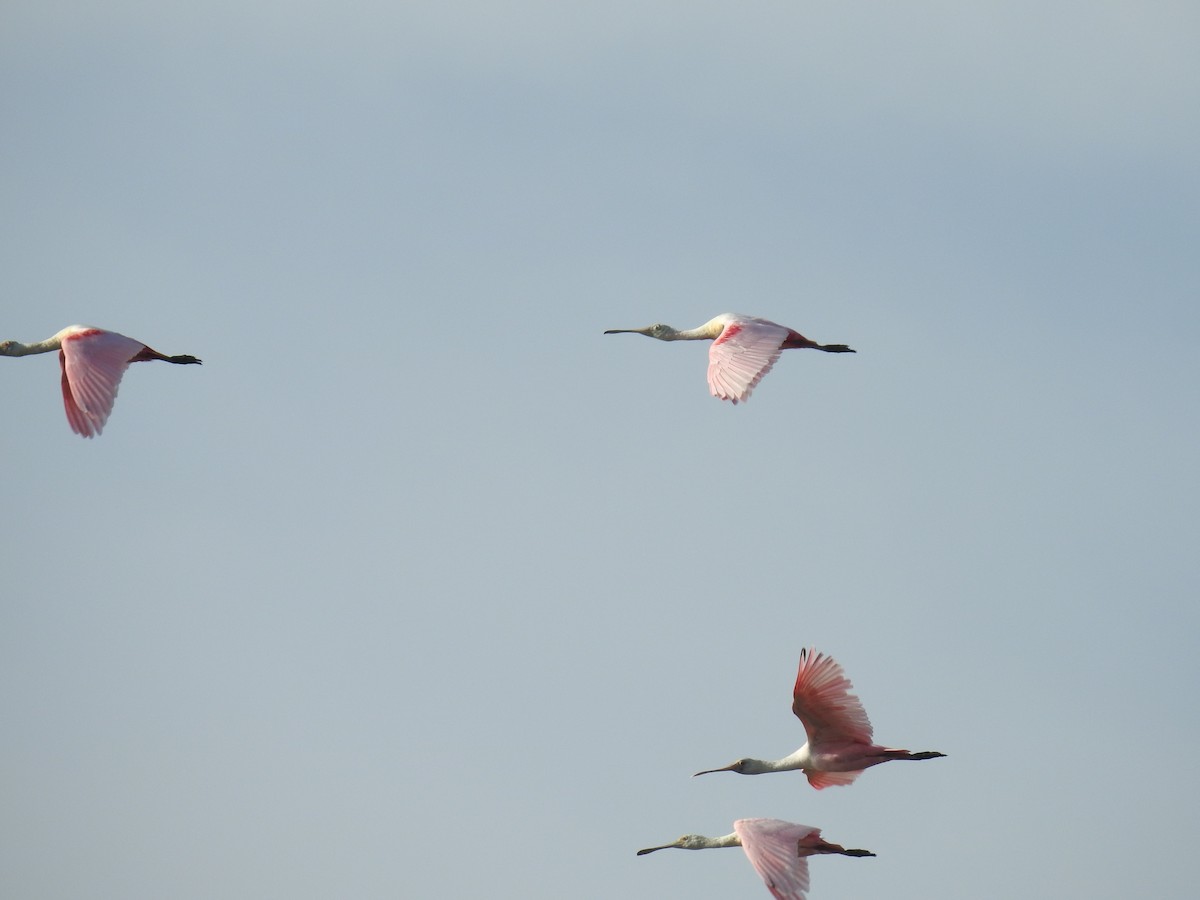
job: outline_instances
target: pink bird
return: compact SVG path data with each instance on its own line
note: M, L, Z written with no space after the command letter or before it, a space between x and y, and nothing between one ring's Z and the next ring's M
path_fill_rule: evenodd
M727 771L751 775L800 769L804 771L811 786L818 790L829 786L850 784L868 767L894 760L925 760L947 755L936 751L915 752L875 745L872 741L872 728L859 698L850 692L852 685L837 662L814 649L802 650L794 693L793 712L801 720L807 734L808 742L791 755L773 762L745 757L723 768L701 771L695 775Z
M838 854L855 857L876 856L872 852L860 849L848 849L821 839L819 828L768 818L735 820L733 834L716 838L691 834L683 836L673 843L637 851L638 856L669 848L692 850L741 846L752 864L776 900L802 900L810 887L806 857L821 854Z
M638 333L666 341L689 340L713 340L709 355L708 382L712 395L735 404L748 399L753 389L770 370L784 349L810 348L832 353L851 353L856 352L844 344L819 344L791 329L763 319L736 314L725 313L694 329L678 331L664 324L655 324L639 329L611 329L603 333Z
M190 355L166 356L137 341L117 333L83 325L73 325L62 330L47 340L27 345L14 341L0 342L0 355L16 357L58 351L62 375L62 392L67 419L73 431L82 436L89 438L100 434L112 410L121 378L130 363L142 361L159 360L177 364L200 364L202 360Z

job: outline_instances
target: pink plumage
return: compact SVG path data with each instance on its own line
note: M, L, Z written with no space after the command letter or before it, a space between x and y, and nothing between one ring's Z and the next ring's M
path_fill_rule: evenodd
M73 430L82 436L89 437L100 434L113 408L121 379L132 358L143 349L143 344L119 334L92 328L68 334L63 337L59 356L62 373L62 391L67 418Z
M29 345L13 341L0 342L0 355L21 356L58 350L61 372L61 388L67 420L73 431L84 437L91 438L101 433L112 411L122 376L131 362L158 360L179 364L200 364L200 360L191 355L166 356L140 342L117 333L88 326L74 325L64 329L45 341Z
M788 329L766 320L739 316L730 316L710 348L707 378L710 391L715 397L736 403L748 399L754 388L770 370L781 355L784 343L792 332Z
M660 323L638 329L610 329L604 333L638 333L665 341L688 340L713 340L709 355L708 384L712 395L736 404L749 398L753 390L775 363L783 350L805 348L834 353L849 353L856 352L842 344L820 344L805 337L797 331L764 319L737 314L727 313L716 317L698 328L680 331Z
M873 731L860 699L850 691L853 687L840 664L828 656L812 649L802 649L793 694L793 712L803 723L810 740L844 740L868 743L872 740Z
M871 724L858 697L851 692L852 685L839 664L830 657L813 649L803 649L801 653L797 676L793 691L793 711L805 728L807 741L799 750L779 760L739 759L729 766L695 773L699 775L726 770L748 775L801 769L814 789L849 785L867 768L889 761L932 759L946 755L936 751L913 752L874 744Z
M734 821L734 831L739 836L744 852L776 900L802 900L811 885L806 857L812 853L803 853L802 842L814 835L819 837L821 830L808 826L775 819L755 818Z
M809 887L807 856L823 854L838 854L853 857L875 856L871 851L860 849L848 849L824 840L819 828L770 818L753 818L734 821L734 833L716 838L693 834L685 835L669 844L638 850L638 856L670 848L694 850L724 848L740 846L776 900L803 900Z

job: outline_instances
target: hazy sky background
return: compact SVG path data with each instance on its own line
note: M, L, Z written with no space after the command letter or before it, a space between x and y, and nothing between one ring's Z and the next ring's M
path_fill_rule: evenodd
M0 559L0 885L11 898L737 898L767 896L741 852L633 854L686 832L727 834L735 817L771 816L821 826L829 839L875 850L879 858L814 860L812 898L1182 898L1194 896L1200 727L1199 576L1200 12L1194 3L469 3L69 3L8 0L0 8L0 337L34 342L76 322L114 329L205 366L136 365L103 436L86 442L68 430L53 356L1 361L6 521ZM799 650L812 644L845 664L883 743L949 753L948 759L872 769L850 788L811 791L802 775L688 777L742 756L783 757L804 741L789 701ZM691 328L726 310L764 316L859 354L787 353L745 406L708 396L705 347L601 333L660 321Z

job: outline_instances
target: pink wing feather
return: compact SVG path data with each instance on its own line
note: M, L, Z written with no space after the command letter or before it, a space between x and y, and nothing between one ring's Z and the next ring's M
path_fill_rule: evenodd
M814 789L819 790L832 786L846 786L854 782L864 770L860 769L852 771L828 771L809 769L804 771L809 783Z
M811 748L817 749L818 745L846 741L870 744L872 740L872 728L859 698L850 692L852 685L839 664L831 658L812 649L802 650L794 693L793 713L803 722ZM850 783L835 779L858 773L820 773L831 779L830 784Z
M766 320L739 316L733 316L710 347L710 364L708 370L708 382L712 395L736 403L748 399L753 389L771 368L780 356L783 344L790 334L789 329Z
M76 433L86 437L92 437L92 426L76 402L72 393L69 379L66 370L66 354L60 350L59 357L61 372L61 386L66 416L72 430Z
M132 358L143 349L144 344L122 335L97 329L89 329L63 337L60 352L60 363L62 370L62 390L67 419L73 431L89 438L100 434L113 408L120 381Z
M799 842L809 836L819 836L819 829L775 819L742 819L734 822L734 829L748 858L776 900L803 900L809 888L808 862L800 853Z

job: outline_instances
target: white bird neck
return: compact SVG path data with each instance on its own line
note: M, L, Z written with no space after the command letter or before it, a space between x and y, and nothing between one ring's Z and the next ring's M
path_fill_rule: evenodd
M781 759L772 761L751 759L747 759L742 770L744 774L760 774L774 772L790 771L810 767L810 759L807 742L803 747L791 754Z
M12 357L52 352L60 350L65 339L78 335L98 334L102 331L92 326L76 324L64 328L46 340L27 345L16 341L8 341L0 342L0 354Z
M739 847L743 845L740 838L736 832L725 836L717 837L709 837L697 836L699 839L694 847L688 847L688 849L709 849L733 847Z
M719 336L724 329L726 322L722 317L717 317L696 328L674 332L670 340L711 340Z
M25 344L15 341L7 341L0 344L0 355L16 357L51 352L61 349L62 338L59 334L48 339L31 344Z

